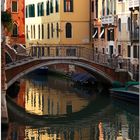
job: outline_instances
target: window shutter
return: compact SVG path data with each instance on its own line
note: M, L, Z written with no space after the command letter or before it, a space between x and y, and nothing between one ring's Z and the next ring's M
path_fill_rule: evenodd
M58 12L58 0L56 0L56 12Z
M27 10L28 6L26 6L26 18L28 18L28 12L27 14L28 11Z
M39 17L39 4L37 4L37 14Z
M70 0L70 12L73 12L73 0Z
M66 12L66 0L64 0L64 12Z

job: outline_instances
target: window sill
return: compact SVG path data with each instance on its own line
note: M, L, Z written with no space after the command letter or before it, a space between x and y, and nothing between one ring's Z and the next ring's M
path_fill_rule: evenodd
M15 12L11 11L12 14L17 14L18 12L19 11Z

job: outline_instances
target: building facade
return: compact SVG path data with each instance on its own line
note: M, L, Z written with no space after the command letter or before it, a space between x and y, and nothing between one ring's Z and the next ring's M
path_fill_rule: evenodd
M25 42L25 23L24 8L25 4L24 6L24 0L19 0L21 1L15 0L5 0L5 10L10 12L12 16L12 21L13 23L11 31L7 33L8 41L9 39L8 44L12 45L17 44L23 44L24 46Z
M129 55L130 51L128 54L129 47L131 46L130 37L130 29L131 25L130 20L130 13L128 5L129 7L129 1L121 1L121 0L117 2L117 11L118 19L118 23L117 38L118 36L117 45L117 55L121 55L125 58L129 59L130 53Z
M139 50L140 44L139 46L140 37L139 32L140 34L140 16L139 9L140 5L139 0L130 0L129 3L129 9L131 14L129 15L131 15L130 18L131 27L130 28L130 37L131 45L129 49L128 47L128 52L130 52L129 55L130 53L129 57L132 59L132 63L135 64L139 64Z
M90 42L90 10L89 12L90 1L84 0L82 2L82 4L80 0L73 1L75 0L62 0L64 1L58 0L45 0L39 1L41 0L31 1L25 0L26 12L25 24L26 36L26 44L27 46L31 46L32 44L41 45L45 45L54 46L52 45L59 46L89 46ZM84 6L84 11L83 9Z

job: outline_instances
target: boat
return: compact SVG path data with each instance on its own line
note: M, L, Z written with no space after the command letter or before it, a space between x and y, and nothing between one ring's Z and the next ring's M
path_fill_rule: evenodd
M139 82L133 82L129 81L131 82L126 82L125 86L124 86L113 88L110 89L111 96L116 98L121 99L125 101L127 101L135 104L139 104L139 84L140 86Z
M95 84L96 80L97 81L95 77L87 73L76 73L71 76L73 82L74 82L81 85L91 85Z

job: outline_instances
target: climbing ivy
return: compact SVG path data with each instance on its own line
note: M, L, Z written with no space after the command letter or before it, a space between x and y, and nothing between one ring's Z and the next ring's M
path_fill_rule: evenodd
M12 17L10 12L6 11L1 11L1 23L5 26L3 27L7 28L7 29L9 32L12 28Z

